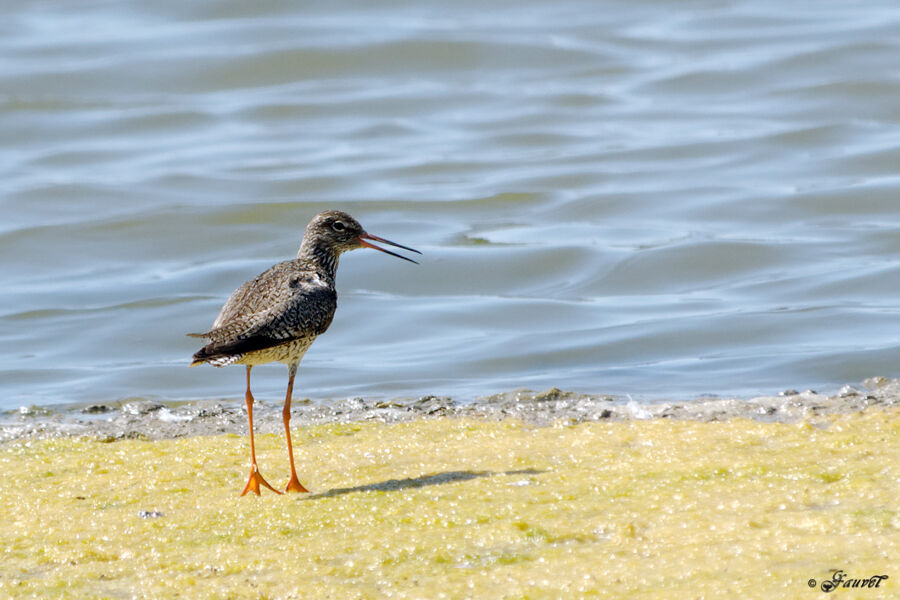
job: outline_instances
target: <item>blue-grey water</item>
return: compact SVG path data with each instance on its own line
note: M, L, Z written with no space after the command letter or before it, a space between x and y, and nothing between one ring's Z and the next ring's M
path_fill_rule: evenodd
M785 388L831 389L875 375L895 376L900 360L900 7L896 2L775 2L766 0L491 2L224 2L43 0L4 3L0 42L0 407L114 401L135 397L163 400L242 399L243 368L186 368L198 344L183 333L207 329L231 290L275 262L294 257L308 218L327 207L351 211L369 231L424 251L420 267L368 250L344 255L338 277L339 309L331 329L317 340L302 362L294 395L316 399L442 395L463 399L523 387L629 394L638 399L773 393ZM279 400L287 378L283 365L254 369L256 398Z

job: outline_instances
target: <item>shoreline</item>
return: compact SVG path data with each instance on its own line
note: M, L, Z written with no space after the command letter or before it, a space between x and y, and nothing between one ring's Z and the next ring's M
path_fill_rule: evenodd
M900 405L900 380L873 376L858 386L845 386L833 394L788 390L774 396L761 396L747 399L703 397L694 400L637 402L627 397L569 392L554 388L541 392L518 390L479 398L473 402L459 403L448 397L432 396L384 401L349 398L326 403L294 398L291 427L360 422L401 423L442 416L483 419L495 421L511 419L537 426L591 422L665 419L709 422L743 418L761 422L791 423L827 415L859 413L871 407L889 408ZM246 434L246 413L244 403L236 399L167 404L150 400L138 400L60 408L33 407L7 412L0 417L0 441L79 436L91 436L107 440L128 439L152 440L223 434ZM283 431L280 402L257 400L253 410L257 433L278 433Z

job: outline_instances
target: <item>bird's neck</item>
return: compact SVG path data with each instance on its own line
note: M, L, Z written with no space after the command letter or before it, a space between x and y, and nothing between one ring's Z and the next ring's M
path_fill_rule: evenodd
M297 255L297 258L305 262L312 268L326 275L333 281L335 277L338 264L339 254L332 246L304 238Z

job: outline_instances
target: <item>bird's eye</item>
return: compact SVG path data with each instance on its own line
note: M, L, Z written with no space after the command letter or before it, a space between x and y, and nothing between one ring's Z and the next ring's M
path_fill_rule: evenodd
M337 232L345 231L346 227L346 226L343 222L339 221L335 221L332 225L332 229Z

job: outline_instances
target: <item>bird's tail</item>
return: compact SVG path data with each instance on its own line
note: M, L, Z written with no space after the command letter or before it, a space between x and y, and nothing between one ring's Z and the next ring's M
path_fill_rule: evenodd
M207 362L205 359L199 358L196 356L202 352L202 350L192 357L192 361L190 367L198 366ZM187 333L186 336L196 338L206 338L210 337L211 331L210 332L198 333Z

